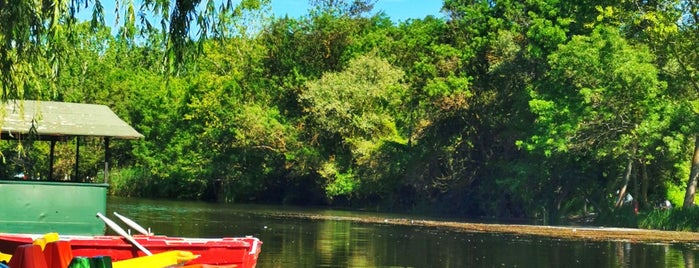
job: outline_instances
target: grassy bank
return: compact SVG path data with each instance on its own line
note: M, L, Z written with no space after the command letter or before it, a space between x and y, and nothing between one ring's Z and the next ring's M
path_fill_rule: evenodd
M694 232L699 231L699 207L693 207L691 208L678 208L667 210L655 210L639 215L638 220L638 228L648 229L682 231L690 231Z

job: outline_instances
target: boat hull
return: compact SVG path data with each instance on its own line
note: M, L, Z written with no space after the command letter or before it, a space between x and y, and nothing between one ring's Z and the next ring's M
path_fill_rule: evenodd
M135 235L134 239L154 254L175 250L189 251L200 257L189 262L186 264L233 265L240 268L252 268L256 266L262 243L259 239L252 237L230 238L214 238L210 239L196 238L187 238L160 236L151 236ZM73 256L93 257L100 256L110 256L114 262L146 255L121 236L60 236L60 240L70 241ZM43 235L17 234L0 234L0 251L13 250L19 245L31 243Z
M55 232L68 235L97 235L104 234L105 224L95 217L95 213L100 212L104 214L106 210L106 202L107 184L39 181L30 180L0 180L0 203L2 207L0 211L0 232L15 233L38 233Z

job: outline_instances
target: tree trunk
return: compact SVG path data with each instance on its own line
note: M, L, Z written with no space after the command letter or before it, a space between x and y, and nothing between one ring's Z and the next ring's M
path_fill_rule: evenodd
M695 194L696 193L697 181L699 174L699 135L695 139L695 144L690 173L689 179L687 183L687 188L684 200L683 207L686 208L694 206Z
M647 171L647 166L643 160L641 164L640 162L641 172L641 192L639 196L640 202L640 206L643 208L650 207L648 197L649 179Z
M631 157L629 157L627 168L624 180L624 183L622 187L619 191L618 194L618 198L615 207L618 208L622 206L629 182L631 177L633 165L633 161Z
M633 201L634 209L636 213L638 212L640 196L640 183L638 177L639 179L639 169L642 169L640 168L635 168L632 173L632 177L634 178L633 182L634 188L634 196L633 194L634 199ZM643 166L639 163L639 167Z

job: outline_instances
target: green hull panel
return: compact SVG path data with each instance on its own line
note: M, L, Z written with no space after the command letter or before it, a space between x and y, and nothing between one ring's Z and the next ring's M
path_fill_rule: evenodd
M64 235L104 235L105 225L96 215L97 211L105 215L106 209L106 202L107 184L34 181L20 181L0 180L0 232L9 233L26 233L41 234L51 232L57 232Z

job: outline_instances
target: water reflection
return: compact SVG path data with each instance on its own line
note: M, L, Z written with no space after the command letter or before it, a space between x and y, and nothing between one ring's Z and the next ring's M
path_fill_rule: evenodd
M682 260L683 258L685 268L694 268L695 266L695 257L696 251L693 251L688 249L684 249L683 251L682 249Z
M264 244L257 267L480 267L695 267L697 245L647 244L614 241L606 242L591 242L571 241L530 236L462 232L444 228L361 223L344 220L340 217L366 215L362 213L329 210L270 206L223 205L195 202L181 202L118 198L109 200L108 210L117 211L130 216L142 224L153 228L155 233L175 236L210 237L254 235L262 239ZM316 220L298 215L324 215L338 218L334 220ZM370 214L373 218L379 214Z

